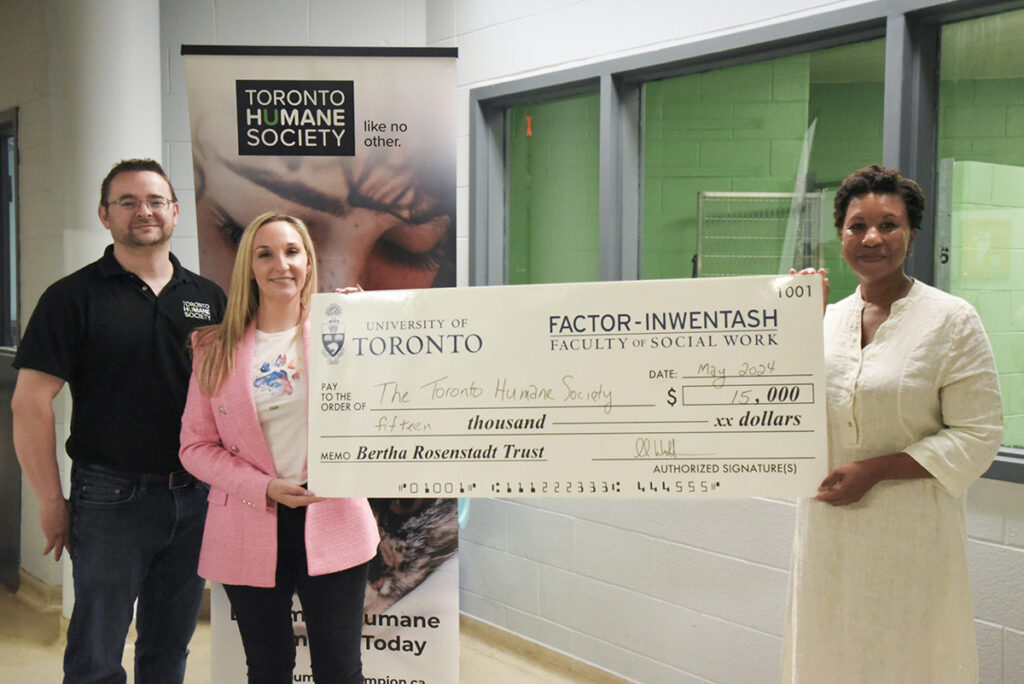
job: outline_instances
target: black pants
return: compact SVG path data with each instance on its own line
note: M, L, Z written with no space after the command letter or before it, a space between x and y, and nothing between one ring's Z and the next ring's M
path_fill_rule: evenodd
M361 653L361 634L365 588L367 580L367 563L331 574L310 577L307 568L304 535L306 509L278 506L278 554L275 588L228 585L224 586L239 628L245 653L250 684L283 684L291 682L295 663L295 644L292 615L292 595L298 593L307 630L313 678L319 684L362 684Z

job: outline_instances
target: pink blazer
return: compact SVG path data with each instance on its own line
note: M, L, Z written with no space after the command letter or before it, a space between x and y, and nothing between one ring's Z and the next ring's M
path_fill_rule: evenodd
M262 587L274 587L277 553L276 504L266 500L267 485L277 474L259 423L252 394L250 372L256 331L253 325L237 348L234 371L213 396L204 396L197 385L198 353L182 421L180 459L187 470L210 486L209 503L198 568L199 576L221 583ZM308 506L305 533L308 570L311 575L321 575L355 566L374 558L379 538L376 524L366 498L333 499ZM309 321L303 329L304 352L309 363Z

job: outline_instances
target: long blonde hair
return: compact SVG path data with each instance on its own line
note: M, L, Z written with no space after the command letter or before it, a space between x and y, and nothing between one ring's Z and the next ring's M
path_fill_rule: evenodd
M252 271L252 254L255 235L262 226L274 222L285 222L292 226L301 238L309 262L306 280L300 293L301 321L308 315L311 296L317 289L317 263L314 247L307 228L303 221L295 217L274 212L269 212L256 217L241 234L235 257L225 314L220 324L198 329L194 347L196 354L202 356L198 372L198 381L201 391L207 396L217 391L234 368L237 348L259 310L259 290Z

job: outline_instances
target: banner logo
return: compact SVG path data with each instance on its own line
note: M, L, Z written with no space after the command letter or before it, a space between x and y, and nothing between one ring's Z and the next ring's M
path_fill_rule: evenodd
M297 156L355 156L355 140L350 126L354 118L354 81L276 80L236 80L235 85L238 132L238 154L242 156L252 155Z

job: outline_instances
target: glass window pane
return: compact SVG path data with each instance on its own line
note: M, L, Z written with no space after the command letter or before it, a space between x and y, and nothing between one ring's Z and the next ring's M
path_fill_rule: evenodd
M968 300L978 309L992 342L1002 385L1005 419L1004 445L1024 447L1024 190L1024 11L1015 11L943 26L941 34L938 151L939 163L936 282Z
M507 110L507 234L508 282L512 284L591 281L599 278L598 166L599 162L599 97L595 92L514 107Z
M644 278L689 277L697 267L701 276L788 272L789 267L824 265L829 270L834 301L852 292L857 280L839 256L837 235L830 216L834 189L849 172L881 159L883 99L884 41L878 40L648 83L644 92L643 244L641 273Z

